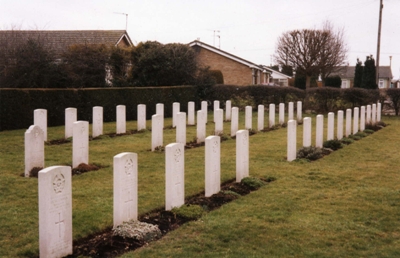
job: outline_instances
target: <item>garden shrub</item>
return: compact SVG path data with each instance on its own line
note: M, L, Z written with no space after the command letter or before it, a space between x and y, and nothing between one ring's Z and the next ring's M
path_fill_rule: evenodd
M312 88L307 90L307 96L305 102L305 106L309 109L314 110L319 113L334 112L338 110L338 105L337 103L340 99L341 93L340 89L333 88L329 87L322 88Z
M343 148L343 146L341 142L342 141L340 141L336 139L332 140L329 140L324 142L323 145L324 148L328 148L333 150L337 150Z
M313 146L309 146L311 147L303 147L297 151L297 159L302 159L315 160L319 159L323 157L323 153L321 149Z
M395 111L395 115L398 116L400 111L400 88L389 88L391 89L386 89L386 94L389 98L391 102L390 101L390 105Z
M348 145L354 142L354 140L350 138L345 137L340 140L343 144L344 144Z

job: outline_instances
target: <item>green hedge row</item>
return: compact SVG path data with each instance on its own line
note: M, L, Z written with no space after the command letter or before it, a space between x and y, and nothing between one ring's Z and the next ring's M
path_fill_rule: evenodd
M186 110L188 101L195 101L196 105L200 105L197 96L197 88L193 86L172 86L170 87L151 87L129 88L104 88L82 89L0 89L0 131L27 128L33 124L33 110L41 108L46 109L48 113L48 126L55 126L64 125L65 121L65 109L69 107L73 107L77 108L78 114L78 120L82 120L92 122L92 108L95 106L102 106L104 114L104 122L115 121L116 117L116 105L126 105L126 116L127 120L136 120L137 116L137 104L146 104L147 119L151 119L151 116L156 113L156 103L164 103L164 110L166 118L172 116L172 102L181 102L180 110Z
M147 120L156 112L156 103L164 103L165 116L169 118L172 114L172 102L180 102L182 110L186 110L188 101L195 101L198 110L201 106L197 86L173 86L169 87L108 88L82 89L0 89L0 130L7 130L27 128L33 123L33 110L43 108L48 110L48 126L64 125L65 113L65 107L75 107L78 111L78 119L92 122L92 107L97 106L103 106L104 122L115 121L117 105L126 105L127 111L127 120L136 120L138 104L146 104ZM305 91L292 87L275 87L259 85L244 86L226 85L218 85L208 88L205 98L208 102L211 109L213 100L219 100L223 108L226 100L232 100L232 105L241 108L250 105L255 109L261 104L266 106L272 103L278 104L299 101L303 101L303 109L322 113L369 104L384 100L384 92L357 88L345 89L338 89L329 87L319 88L313 88Z

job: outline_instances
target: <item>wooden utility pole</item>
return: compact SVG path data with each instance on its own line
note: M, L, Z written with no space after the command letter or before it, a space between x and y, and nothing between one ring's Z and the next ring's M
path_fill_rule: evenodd
M376 65L376 84L379 85L379 68L380 50L380 46L381 32L382 18L383 0L380 0L379 15L379 20L378 33L377 48Z

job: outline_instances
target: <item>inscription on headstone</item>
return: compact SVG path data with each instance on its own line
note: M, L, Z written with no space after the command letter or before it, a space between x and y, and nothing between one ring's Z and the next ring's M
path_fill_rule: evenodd
M186 113L182 112L178 112L176 116L176 141L177 143L181 143L184 145L186 145Z
M25 177L29 177L29 174L32 169L36 167L40 168L44 168L44 137L43 132L39 126L35 125L31 125L25 133L24 139L25 143Z
M124 222L131 220L137 220L138 212L138 172L137 153L124 152L114 156L113 163L113 222L114 228L120 225Z
M73 123L77 121L77 109L75 108L66 108L65 111L65 138L67 138L72 137L73 133Z
M244 178L249 176L249 131L247 130L239 130L236 134L236 182L239 182Z
M137 107L137 131L145 130L146 128L146 105L144 104L139 104Z
M99 136L103 134L103 107L99 106L95 106L92 110L93 114L92 129L92 137L94 138Z
M166 173L166 186L165 188L166 192L165 209L168 211L175 207L181 207L184 203L184 148L183 144L179 143L170 143L165 148L165 157L166 167L165 165Z
M205 197L209 197L219 192L220 190L220 183L221 185L220 178L220 136L210 136L205 139Z
M72 254L72 202L71 179L71 167L67 166L53 166L39 171L38 176L39 216L39 249L40 257L63 257Z
M162 146L163 146L163 136L162 119L161 115L156 114L158 115L152 115L152 129L151 127L152 139L151 150L154 151L157 147Z
M47 141L47 110L45 109L38 109L34 110L34 125L36 125L40 127L43 132L44 141Z
M118 134L122 134L126 133L126 106L124 105L118 105L116 108L116 133Z
M271 128L275 126L275 104L270 104L269 107L269 128Z
M89 133L88 135L89 127L89 123L86 121L78 121L74 123L73 132L73 166L74 168L78 166L80 163L89 164Z

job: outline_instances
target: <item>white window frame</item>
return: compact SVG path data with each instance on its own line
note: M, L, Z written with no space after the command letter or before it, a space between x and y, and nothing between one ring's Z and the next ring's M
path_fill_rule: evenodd
M378 86L380 89L384 88L384 80L383 79L379 79L379 82Z

